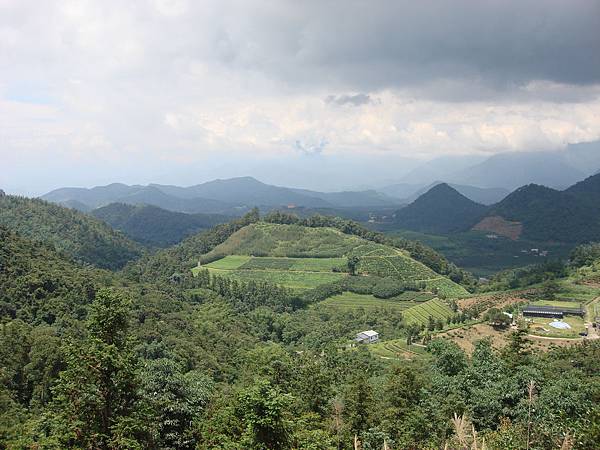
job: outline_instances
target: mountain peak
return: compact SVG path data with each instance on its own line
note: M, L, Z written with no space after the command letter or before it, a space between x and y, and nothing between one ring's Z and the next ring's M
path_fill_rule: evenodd
M423 203L433 201L437 202L438 200L460 202L464 204L472 204L477 205L479 204L469 199L447 183L440 183L434 186L415 200L413 204L418 202Z
M400 227L421 232L440 234L462 231L468 229L477 222L480 217L485 213L486 207L471 200L446 183L436 185L409 205L396 213L396 221Z

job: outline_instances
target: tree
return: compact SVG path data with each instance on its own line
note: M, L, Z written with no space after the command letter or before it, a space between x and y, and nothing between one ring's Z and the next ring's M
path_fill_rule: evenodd
M288 394L283 394L266 380L259 380L255 385L241 392L238 398L238 410L237 414L243 425L242 443L244 448L259 449L283 449L288 448L290 423L287 410L292 401L292 396Z
M88 320L89 337L82 343L69 342L65 349L67 368L62 372L54 392L55 396L53 407L56 415L51 424L52 434L64 447L73 447L107 449L122 448L141 448L146 436L145 425L139 416L142 404L138 395L138 380L136 374L137 363L133 353L128 330L129 326L129 301L122 294L105 289L98 292Z
M407 341L407 345L411 345L415 339L416 338L417 338L421 331L421 327L418 324L414 323L410 323L406 328Z
M349 428L350 434L360 434L369 429L372 425L372 412L374 404L372 388L367 377L364 374L360 373L352 379L345 392L344 397L344 410L343 410L345 421Z
M160 358L160 359L148 361L142 372L142 394L153 411L154 416L151 421L154 426L153 437L154 444L163 449L195 449L196 440L193 434L193 422L200 415L208 402L213 382L205 376L195 371L184 373L180 364L168 358Z
M555 298L557 293L560 291L560 286L557 281L553 280L547 280L542 286L540 294L542 295L544 299L548 299L551 300Z
M464 352L455 343L439 339L438 339L431 342L428 347L431 353L436 357L435 361L435 365L442 374L449 376L455 376L467 367L467 360Z
M529 347L531 343L526 337L527 331L523 329L512 332L509 336L509 343L503 350L503 355L509 366L515 367L527 362L530 352Z
M487 321L489 325L495 328L506 328L511 324L511 320L509 316L505 314L497 308L492 308L485 313L483 318Z
M359 257L355 256L352 256L348 258L347 267L348 267L348 271L352 276L356 275L357 267L360 261Z

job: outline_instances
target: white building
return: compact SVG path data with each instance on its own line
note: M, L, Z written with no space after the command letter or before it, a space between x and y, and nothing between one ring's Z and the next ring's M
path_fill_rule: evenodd
M355 341L361 343L373 343L378 341L379 337L379 333L373 330L369 330L367 331L361 332L356 335Z

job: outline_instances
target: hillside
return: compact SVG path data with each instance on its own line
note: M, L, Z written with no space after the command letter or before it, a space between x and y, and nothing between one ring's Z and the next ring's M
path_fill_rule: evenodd
M109 274L92 268L79 266L57 253L55 249L46 244L30 240L0 225L0 320L17 317L28 322L51 324L65 316L75 313L77 308L90 303L94 298L96 285L101 282L107 283L110 279Z
M287 225L259 222L244 227L235 232L226 240L204 255L199 256L201 268L205 266L214 273L221 274L244 280L255 279L266 280L289 287L303 289L314 288L323 284L339 281L347 276L348 260L356 259L356 274L393 279L401 283L423 283L425 289L438 291L448 295L462 295L467 292L461 287L409 256L408 252L385 245L365 240L357 236L345 234L336 229L325 227L311 228L298 225Z
M485 213L486 207L467 198L448 185L443 183L435 186L412 203L404 208L396 212L395 222L399 228L435 234L443 234L461 231L474 225Z
M107 223L116 230L121 231L130 238L145 245L164 246L176 244L188 236L216 225L231 220L229 216L201 214L188 214L169 211L152 205L134 205L119 203L113 203L106 206L95 209L89 213L94 217Z
M139 257L142 252L142 248L111 228L106 224L75 210L63 207L40 200L13 196L2 196L0 200L0 224L31 239L51 244L59 251L79 262L91 264L101 268L116 269L123 267L126 263Z
M529 185L518 189L501 202L491 208L487 215L487 221L491 216L499 221L511 222L513 227L520 226L521 232L510 238L523 238L536 241L580 242L600 239L600 216L597 209L589 207L590 197L576 190L582 190L584 185L565 191L559 191L539 185ZM497 230L493 227L487 227L477 224L478 229L504 234L501 230Z
M600 202L598 201L600 198L600 173L589 177L575 184L564 191L567 194L578 199L578 201L585 203L590 208L600 211Z

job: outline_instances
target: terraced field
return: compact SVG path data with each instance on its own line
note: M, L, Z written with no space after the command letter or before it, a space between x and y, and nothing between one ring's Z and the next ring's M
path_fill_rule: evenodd
M242 280L263 280L296 289L308 289L339 280L346 276L348 258L355 256L359 258L357 272L363 276L392 277L403 282L424 282L427 290L450 297L459 297L468 294L463 288L435 272L423 264L413 259L403 250L365 240L356 236L345 234L333 228L313 228L294 225L284 225L259 222L242 228L208 253L200 256L200 266L194 269L206 268L212 273L236 278ZM424 297L415 297L413 301L426 301Z
M364 308L365 310L381 308L388 309L395 312L402 312L416 305L414 302L409 300L399 300L398 298L390 299L378 299L371 295L365 295L348 292L331 297L319 303L320 305L337 309L346 310L360 308Z
M424 325L427 324L430 316L437 320L444 320L450 317L454 314L452 310L442 300L435 298L424 303L418 304L402 312L406 323L416 323Z
M463 287L453 282L447 278L438 275L435 279L425 280L426 285L428 289L435 289L439 295L442 295L447 298L464 297L469 296L468 291Z
M346 264L346 260L342 258L297 258L255 257L240 255L230 255L200 267L207 269L213 274L230 277L244 281L258 280L266 281L293 289L301 290L314 288L320 285L337 281L348 275L342 272L334 272L333 268ZM194 271L201 270L198 266Z

